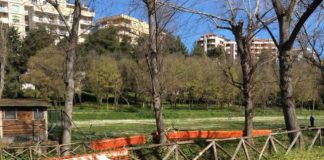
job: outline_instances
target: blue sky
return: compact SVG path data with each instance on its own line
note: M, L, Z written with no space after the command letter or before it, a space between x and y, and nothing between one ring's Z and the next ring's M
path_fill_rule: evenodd
M220 30L216 29L211 22L196 15L192 15L187 13L179 13L175 15L175 16L173 21L169 24L168 29L170 31L175 35L180 36L182 40L189 50L191 50L195 41L200 38L203 34L210 33L216 33L217 35L224 36L230 39L234 39L232 33L228 31ZM140 0L96 0L90 5L94 7L96 14L95 20L96 19L103 17L116 15L121 14L126 14L137 18L142 20L147 21L146 14L142 6L134 5L134 1L138 2L141 4ZM201 11L218 15L225 16L230 13L224 11L224 5L221 4L225 2L221 0L191 0L185 6ZM264 30L255 37L260 38L270 38L268 34ZM276 24L270 26L271 30L275 31L278 25ZM185 0L171 0L180 2ZM313 22L311 19L309 23ZM278 31L274 33L277 35Z
M202 35L206 33L216 33L219 35L223 35L227 37L232 38L232 34L227 32L216 30L214 26L209 22L197 16L188 14L178 13L180 14L175 15L174 19L175 21L170 23L169 28L174 34L180 36L182 40L190 51L193 46L194 42ZM147 19L143 10L142 6L137 6L133 4L133 0L112 0L114 1L108 0L96 0L94 4L93 3L96 14L95 20L96 19L103 17L116 15L121 14L126 14L137 18L142 20L147 21Z

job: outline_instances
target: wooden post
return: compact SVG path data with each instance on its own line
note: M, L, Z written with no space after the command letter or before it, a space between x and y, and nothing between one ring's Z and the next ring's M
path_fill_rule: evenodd
M312 149L313 146L320 135L321 134L321 130L319 128L313 140L312 141L311 145L309 146L309 150Z
M1 147L0 152L0 160L3 160L3 149Z
M263 147L259 156L259 160L261 160L264 152L265 152L265 150L270 140L271 135L269 136L268 137Z
M289 148L283 144L278 140L274 137L272 137L273 141L280 145L282 147L286 150Z
M211 147L213 147L211 146L215 143L214 142L213 140L211 143L200 152L198 154L193 160L198 160L198 158L200 158L203 154L204 153Z
M172 149L171 147L168 153L167 153L163 159L163 160L167 160L169 157L175 150L177 146L175 144L173 147L172 145Z
M175 147L176 145L175 152L175 160L178 160L179 156L179 152L178 147L179 147L176 143Z
M0 110L0 139L4 138L3 137L3 119L2 115L2 113L3 115L2 110Z
M218 160L217 150L215 142L214 143L212 147L213 147L213 152L214 160Z
M272 135L270 138L270 143L275 153L277 153L277 149L273 140Z
M320 130L319 138L320 142L320 146L322 146L322 127Z
M245 141L242 137L241 142L242 140L242 145L244 150L244 154L245 154L247 160L250 160L250 158L245 142Z
M32 154L32 150L29 146L28 150L29 148L29 156L30 160L32 160L33 159Z
M294 145L295 145L301 134L301 131L299 131L290 145L288 149L285 154L287 155L290 151Z
M222 151L228 156L231 158L232 158L232 155L225 150L225 149L215 142L216 147L220 149Z
M231 159L231 160L235 160L236 159L236 155L237 155L240 149L243 142L242 140L242 138L237 146L235 151Z

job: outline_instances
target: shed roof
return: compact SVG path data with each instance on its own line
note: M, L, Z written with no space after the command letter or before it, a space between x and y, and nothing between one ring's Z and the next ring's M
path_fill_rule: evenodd
M50 106L50 102L49 104L48 101L43 100L29 99L28 99L0 99L0 107L48 107Z

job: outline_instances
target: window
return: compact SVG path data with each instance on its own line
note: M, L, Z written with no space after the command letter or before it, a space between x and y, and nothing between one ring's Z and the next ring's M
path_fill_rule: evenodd
M35 109L33 113L35 113L33 115L35 116L33 117L35 121L36 120L40 120L44 119L44 111L40 109Z
M18 117L16 117L17 115L16 114L16 110L5 110L4 113L4 119L9 120L14 120Z
M18 13L20 12L20 6L18 5L12 5L12 11Z
M19 23L20 21L19 17L17 16L13 16L12 22L15 23Z

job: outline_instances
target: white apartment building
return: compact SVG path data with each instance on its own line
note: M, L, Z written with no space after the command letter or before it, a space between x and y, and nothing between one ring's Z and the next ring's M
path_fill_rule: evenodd
M27 35L31 28L37 27L42 25L46 27L50 31L55 34L62 36L68 34L67 28L57 12L51 5L44 0L0 0L0 22L7 25L16 27L23 38ZM80 37L78 42L84 42L84 37L82 36L90 33L90 28L94 25L93 20L95 13L86 6L83 6L81 13L82 16L80 21L79 30ZM74 9L74 4L70 4L65 0L58 0L60 8L65 18L70 26L72 25L72 16Z
M255 55L259 55L261 52L265 51L265 50L270 52L274 54L275 56L277 52L278 51L276 46L275 45L275 44L272 39L256 39L256 38L252 40L251 52L255 54Z
M207 53L208 50L214 48L218 46L220 46L224 47L225 50L228 55L229 55L235 60L237 56L237 51L236 42L234 41L229 40L224 37L221 37L216 35L212 33L208 33L208 34L203 35L197 42L198 45L204 48L204 52Z
M138 38L142 35L148 35L149 33L149 25L145 22L133 17L128 16L123 14L120 15L119 15L108 17L102 18L96 21L97 25L101 28L104 28L112 26L113 26L119 29L118 30L119 40L122 40L123 37L127 37L130 38L132 44L134 44L137 42L137 38Z
M207 53L208 50L214 48L218 46L223 46L225 50L233 59L234 60L239 57L238 56L237 49L237 45L235 41L229 40L227 38L218 36L214 34L210 33L202 36L197 42L198 45L204 48L204 51ZM264 51L269 51L273 54L276 55L277 51L277 48L274 43L271 39L256 39L256 38L252 40L251 52L255 55L257 56Z

